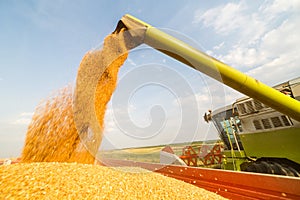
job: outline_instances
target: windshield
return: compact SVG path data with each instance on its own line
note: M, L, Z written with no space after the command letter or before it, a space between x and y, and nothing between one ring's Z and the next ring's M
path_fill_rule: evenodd
M241 131L242 133L242 127L241 122L238 117L233 115L233 109L229 109L224 111L223 111L213 115L212 117L214 125L218 131L220 139L224 142L225 147L228 149L243 150L243 147L240 141L239 134Z

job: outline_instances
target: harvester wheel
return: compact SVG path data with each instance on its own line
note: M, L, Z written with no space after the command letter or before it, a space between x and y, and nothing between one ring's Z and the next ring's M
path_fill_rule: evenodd
M282 170L285 172L286 176L295 176L293 172L289 169L289 167L282 166Z
M255 172L259 173L258 166L258 164L256 163L252 163L250 164L249 164L245 171L250 172Z
M282 175L289 176L300 177L300 173L296 170L293 168L289 166L285 166L279 163L273 162L261 161L257 161L259 162L254 162L249 164L246 168L245 171L250 172L262 173L271 174Z
M265 161L261 161L260 164L260 165L264 167L264 171L262 173L272 174L272 169L270 165L266 162Z
M287 169L294 175L292 176L299 177L300 177L300 173L293 168L288 166Z
M256 169L258 173L267 173L268 169L268 165L267 167L266 163L255 163L256 165Z
M282 169L281 165L280 165L277 163L270 163L271 169L272 167L273 173L271 174L282 175L286 175L284 171Z

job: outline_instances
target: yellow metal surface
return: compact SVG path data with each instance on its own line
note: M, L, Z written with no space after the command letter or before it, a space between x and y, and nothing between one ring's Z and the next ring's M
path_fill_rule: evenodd
M133 16L128 14L127 14L123 16L121 20L127 26L129 21L137 25L135 26L137 27L131 27L134 28L150 27L152 27L151 25L145 22L144 22ZM126 21L127 19L127 23ZM130 28L129 26L128 28Z

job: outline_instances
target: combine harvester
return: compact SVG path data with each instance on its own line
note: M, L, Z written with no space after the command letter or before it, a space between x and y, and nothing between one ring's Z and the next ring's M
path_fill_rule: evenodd
M219 132L220 139L224 142L224 152L221 145L214 148L213 158L218 158L217 162L221 164L221 168L231 170L212 169L187 166L182 160L172 153L172 149L168 148L164 149L163 157L176 161L177 165L147 163L122 160L105 159L101 161L110 166L137 166L179 179L214 192L231 199L300 199L300 178L290 176L300 176L300 155L298 141L300 141L300 104L299 99L300 93L299 78L282 84L272 88L245 74L217 60L173 37L130 15L126 15L119 21L115 33L124 28L128 30L134 42L146 44L205 74L248 96L240 99L231 105L205 114L204 117L207 122L212 121ZM197 157L199 153L188 147L184 150L191 153L181 156L185 160Z
M213 122L218 132L223 144L217 144L212 147L206 144L198 148L190 146L184 147L180 158L186 162L190 166L198 166L199 159L204 166L210 166L216 164L220 164L222 169L282 175L300 177L300 156L298 143L300 123L298 121L291 118L250 97L244 97L237 100L232 104L208 113L205 113L204 118L206 122ZM273 87L277 90L293 99L300 100L300 78L297 78Z
M248 97L244 97L236 100L233 104L204 115L206 121L212 121L219 132L219 136L223 142L226 150L223 151L224 159L222 163L222 168L225 169L262 173L282 175L300 177L300 150L298 142L300 139L300 123L296 120L252 98ZM295 99L299 101L300 97L300 77L281 84L274 87L277 91L279 91L293 100Z

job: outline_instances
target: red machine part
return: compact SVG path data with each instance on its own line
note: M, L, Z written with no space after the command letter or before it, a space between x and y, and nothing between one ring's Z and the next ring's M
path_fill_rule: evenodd
M223 156L222 152L224 147L220 144L215 144L212 148L211 145L201 145L201 146L197 148L190 146L185 146L182 151L182 155L179 157L189 166L199 166L198 161L202 161L203 165L208 165L221 164Z
M189 166L198 166L198 157L199 157L195 150L190 146L185 146L182 150L182 155L179 157Z
M145 169L163 174L163 175L178 179L194 185L219 194L227 198L235 200L273 199L280 199L284 200L293 199L300 199L300 180L299 178L283 176L262 174L245 172L240 172L223 170L206 168L199 168L184 166L167 165L151 163L147 163L125 160L103 159L102 164L115 167L120 166L129 166L140 167Z
M202 158L200 154L200 158L203 163L205 164L203 165L208 165L221 164L223 156L222 152L223 148L224 147L220 144L216 144L210 151L210 152L203 157Z
M19 163L21 159L22 158L16 158L12 159L4 159L0 160L0 165L2 165L6 163L13 164Z

